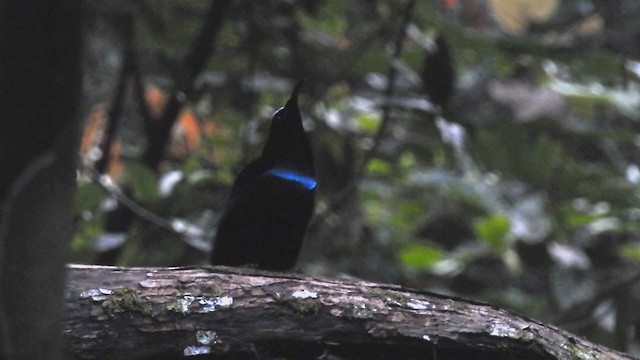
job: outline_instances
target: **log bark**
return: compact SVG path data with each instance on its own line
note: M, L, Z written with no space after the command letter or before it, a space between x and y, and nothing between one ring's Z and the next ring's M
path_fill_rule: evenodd
M66 348L70 356L81 359L115 359L176 358L190 355L217 358L281 359L285 358L324 359L556 359L631 359L631 357L592 343L565 331L487 304L423 292L398 286L360 281L328 279L229 267L157 268L129 268L81 265L69 265L66 312Z

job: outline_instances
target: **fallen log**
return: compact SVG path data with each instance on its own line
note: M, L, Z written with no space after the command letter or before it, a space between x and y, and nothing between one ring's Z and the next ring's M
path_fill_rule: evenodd
M361 281L329 279L229 267L132 268L80 265L69 265L66 299L66 349L70 356L81 359L150 359L196 356L222 358L277 359L288 358L333 359L534 359L631 359L626 355L589 342L564 330L532 320L492 305L418 291L398 286Z

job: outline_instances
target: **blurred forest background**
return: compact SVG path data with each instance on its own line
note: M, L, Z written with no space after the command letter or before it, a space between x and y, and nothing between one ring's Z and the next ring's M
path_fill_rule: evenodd
M301 100L304 124L312 142L319 182L316 210L298 266L304 274L356 278L397 284L494 303L544 322L552 323L614 348L640 355L640 91L640 2L633 0L381 0L164 1L140 0L89 2L85 24L84 130L72 262L144 266L203 264L234 177L246 163L260 154L272 113L286 101L296 80L305 79Z

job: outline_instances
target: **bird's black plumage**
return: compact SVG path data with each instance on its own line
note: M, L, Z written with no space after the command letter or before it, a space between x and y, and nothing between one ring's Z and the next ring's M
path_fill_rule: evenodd
M233 186L231 195L225 212L218 227L211 255L211 263L215 265L254 265L264 269L277 270L286 270L294 267L299 254L308 223L313 211L316 182L313 161L309 144L303 128L297 100L300 84L297 85L285 106L274 114L266 143L261 157L248 164L239 174Z
M455 74L451 52L448 44L444 37L441 35L435 39L435 49L426 55L421 75L424 89L432 102L441 107L444 107L453 94L454 90Z

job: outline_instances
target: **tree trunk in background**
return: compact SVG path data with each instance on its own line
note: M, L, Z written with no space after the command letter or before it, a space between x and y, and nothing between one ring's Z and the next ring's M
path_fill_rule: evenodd
M61 324L67 250L71 232L77 151L78 108L80 93L81 6L78 0L47 0L37 1L7 0L0 3L0 359L60 359Z
M228 267L202 268L134 268L70 265L67 291L65 340L68 352L81 359L155 359L210 354L216 359L420 359L424 360L471 359L511 360L516 359L632 359L622 354L589 342L565 331L487 304L422 292L395 285L379 284L361 281L313 278L297 275Z

